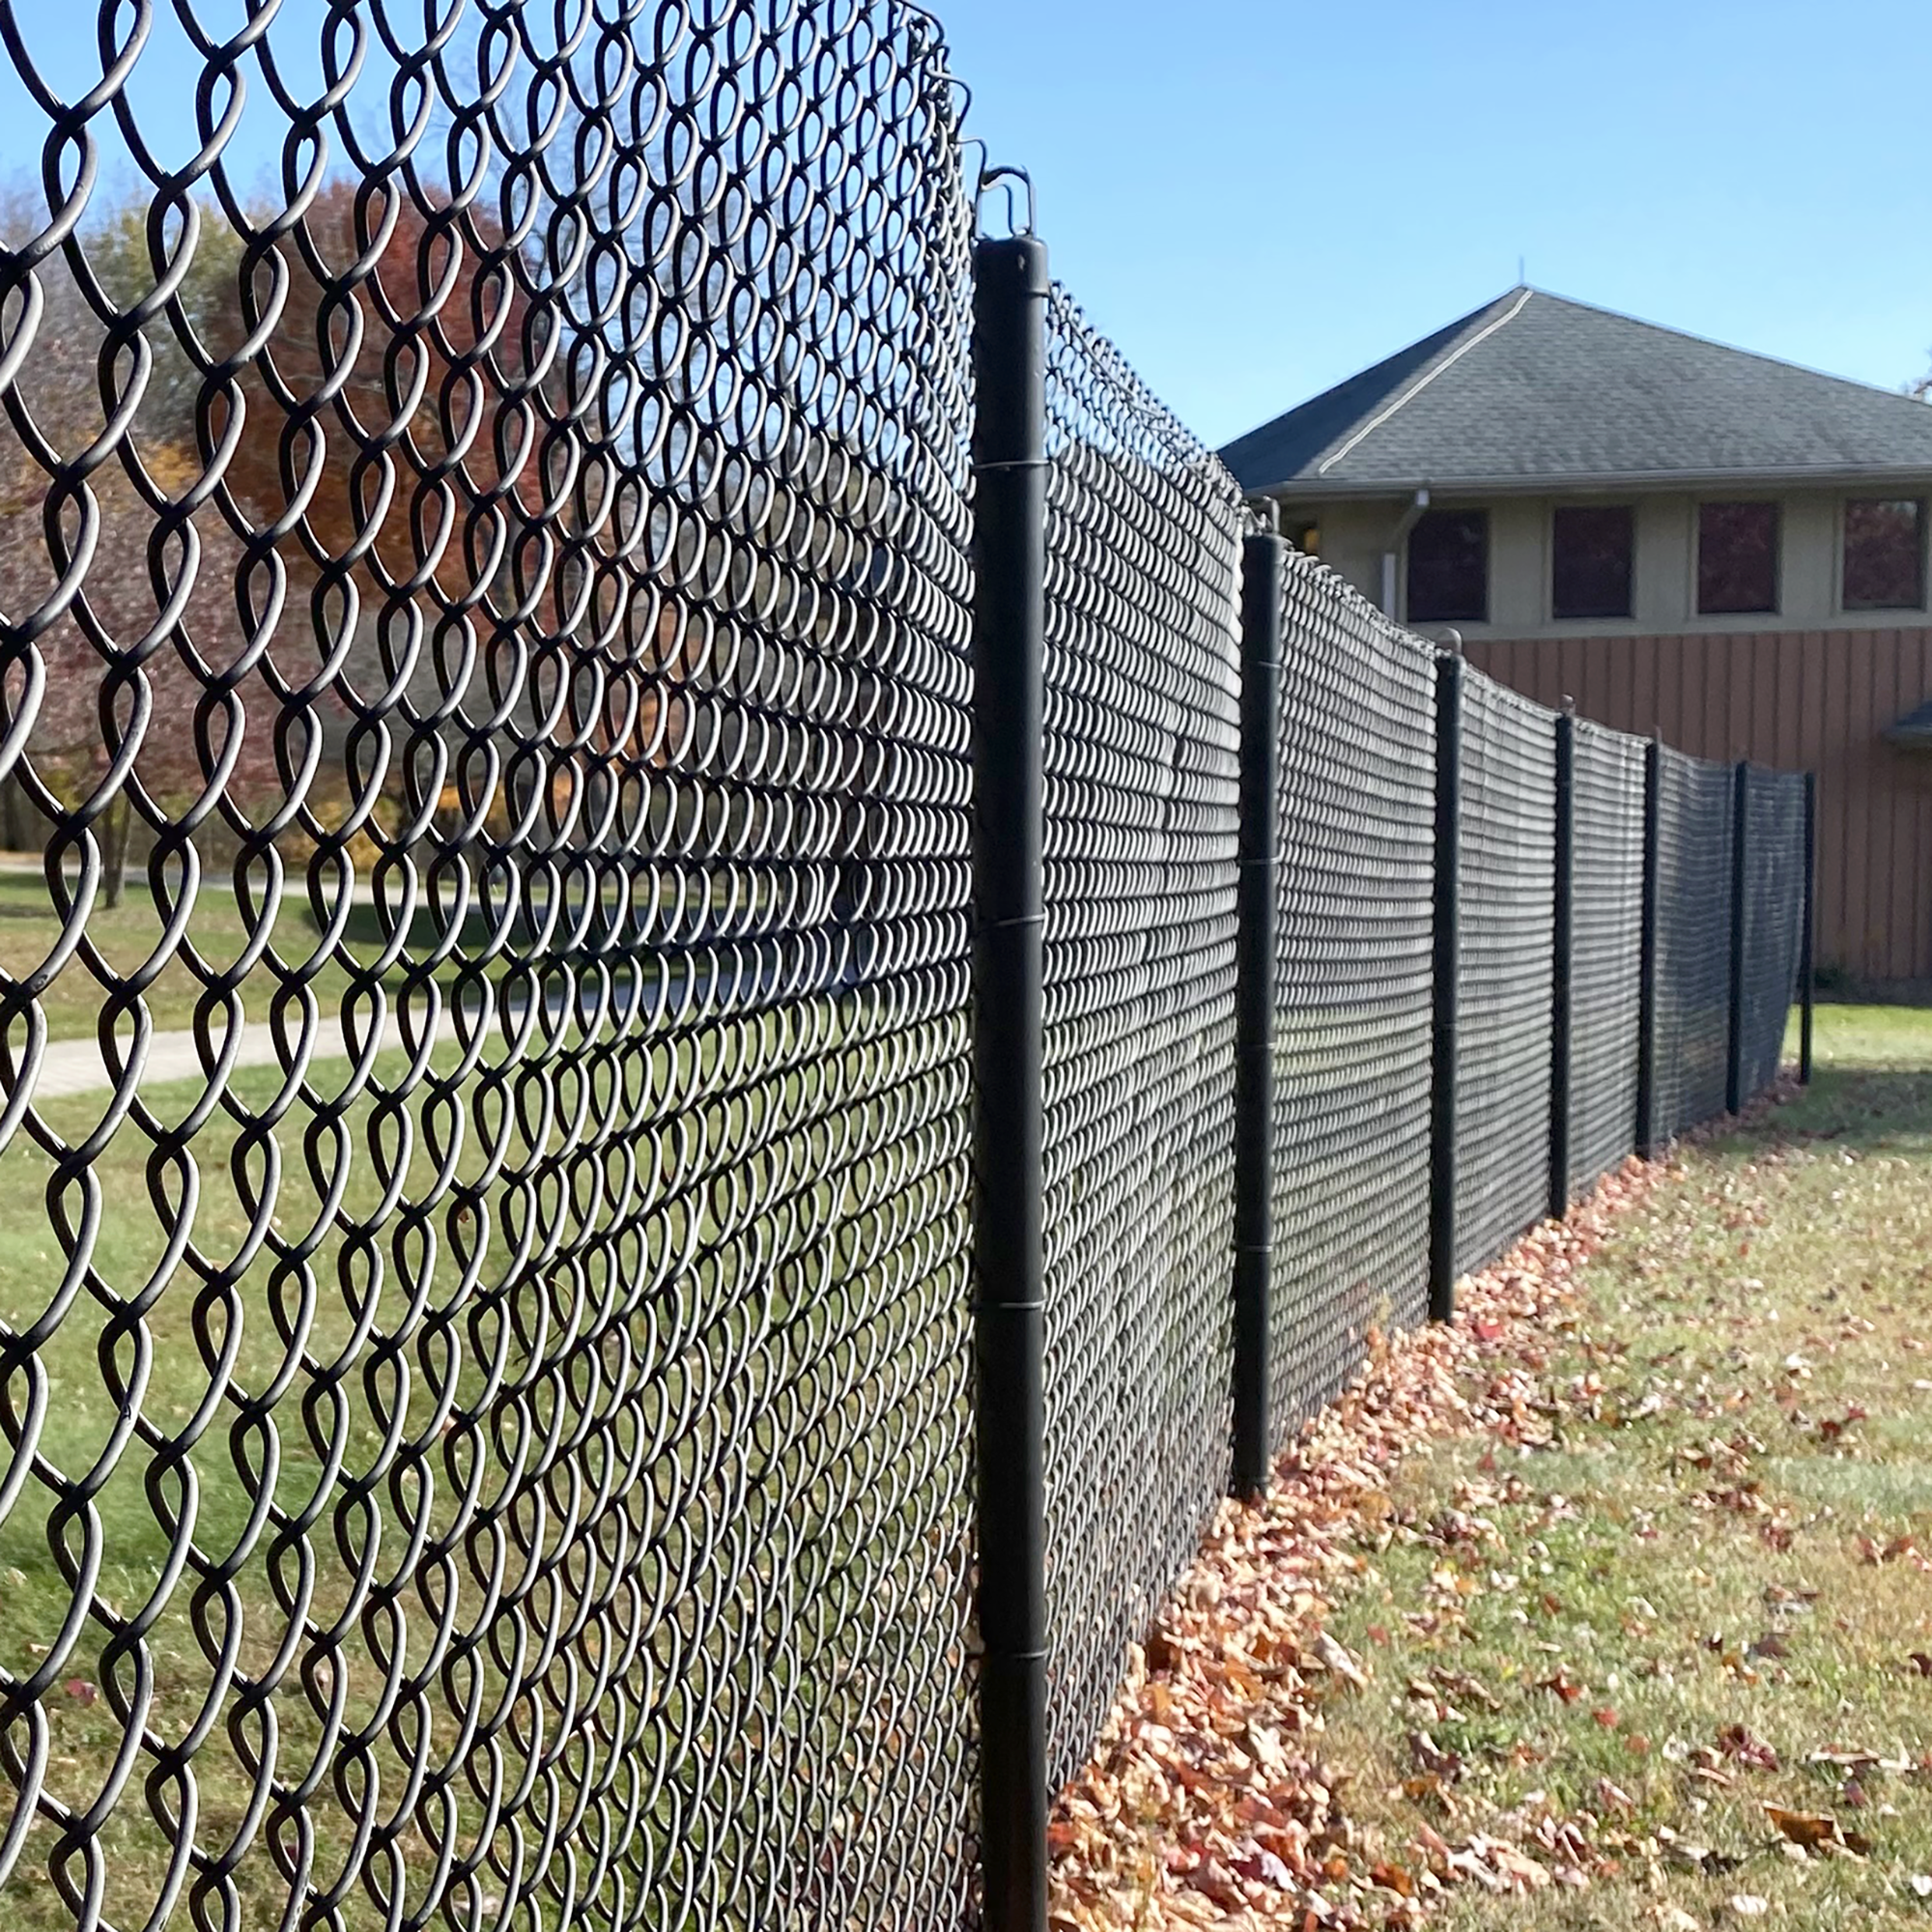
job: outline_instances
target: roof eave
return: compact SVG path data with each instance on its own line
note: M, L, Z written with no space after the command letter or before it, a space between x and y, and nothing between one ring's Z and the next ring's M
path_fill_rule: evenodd
M1683 470L1579 473L1365 480L1297 476L1261 486L1244 486L1247 495L1272 497L1379 500L1411 497L1420 489L1443 496L1540 496L1626 490L1653 494L1729 488L1771 490L1790 486L1833 487L1877 483L1932 484L1932 462L1911 465L1841 467L1788 466L1773 469L1689 471Z

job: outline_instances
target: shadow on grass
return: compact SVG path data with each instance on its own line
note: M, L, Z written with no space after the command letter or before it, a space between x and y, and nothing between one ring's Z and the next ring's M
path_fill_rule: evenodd
M1819 1069L1810 1087L1794 1099L1730 1134L1714 1151L1721 1159L1728 1149L1744 1159L1771 1144L1832 1141L1861 1149L1916 1148L1932 1137L1932 1069L1855 1067Z

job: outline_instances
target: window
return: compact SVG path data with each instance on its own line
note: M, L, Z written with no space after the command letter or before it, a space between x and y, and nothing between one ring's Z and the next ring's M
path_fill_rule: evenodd
M1406 615L1410 623L1440 621L1486 621L1488 610L1488 511L1478 510L1428 511L1415 525L1408 538Z
M1774 502L1709 502L1699 506L1697 579L1697 609L1700 614L1772 612L1777 610L1778 548L1778 506Z
M1845 506L1843 548L1842 605L1847 610L1919 609L1925 604L1924 549L1924 502L1918 499L1850 499Z
M1553 511L1551 613L1557 619L1627 617L1632 614L1634 517L1631 506L1564 506Z

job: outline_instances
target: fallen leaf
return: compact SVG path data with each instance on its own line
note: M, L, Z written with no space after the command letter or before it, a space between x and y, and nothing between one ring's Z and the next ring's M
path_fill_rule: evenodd
M1452 1694L1481 1705L1492 1712L1501 1709L1501 1700L1486 1687L1467 1672L1446 1666L1437 1665L1430 1672L1433 1682Z
M1554 1692L1567 1704L1574 1703L1583 1695L1586 1687L1572 1680L1567 1671L1567 1666L1560 1666L1551 1677L1538 1682L1534 1688Z
M1323 1667L1358 1690L1366 1689L1368 1680L1355 1658L1324 1629L1317 1633L1314 1645L1314 1655Z
M1796 1812L1766 1803L1763 1808L1774 1828L1787 1840L1808 1851L1824 1845L1842 1842L1836 1819L1832 1814Z
M64 1687L66 1694L85 1706L97 1701L99 1694L98 1686L87 1680L76 1677L67 1681Z
M1779 1759L1775 1748L1741 1723L1734 1723L1719 1729L1717 1740L1719 1747L1725 1756L1747 1768L1774 1771L1779 1770Z
M1248 1900L1237 1881L1210 1856L1204 1859L1188 1875L1186 1884L1228 1912L1245 1911Z
M1396 1892L1404 1898L1412 1898L1415 1894L1415 1882L1411 1874L1404 1867L1396 1863L1384 1861L1378 1863L1371 1868L1369 1875L1372 1885Z
M1265 1884L1278 1890L1288 1891L1295 1889L1295 1880L1287 1865L1271 1850L1249 1843L1244 1854L1231 1860L1231 1868L1241 1877L1252 1882Z

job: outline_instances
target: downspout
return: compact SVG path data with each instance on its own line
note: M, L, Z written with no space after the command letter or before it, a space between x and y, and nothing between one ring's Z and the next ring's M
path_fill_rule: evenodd
M1380 611L1393 621L1397 616L1398 565L1402 548L1410 532L1430 504L1430 492L1426 486L1416 491L1412 502L1406 506L1396 524L1381 559L1381 584Z

